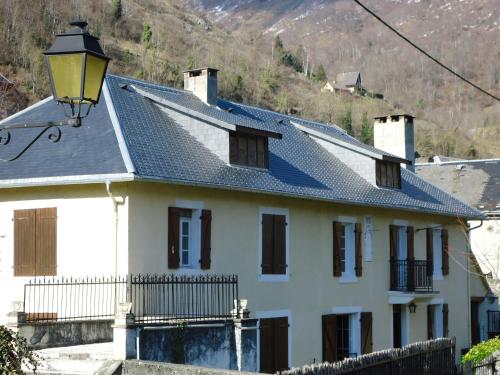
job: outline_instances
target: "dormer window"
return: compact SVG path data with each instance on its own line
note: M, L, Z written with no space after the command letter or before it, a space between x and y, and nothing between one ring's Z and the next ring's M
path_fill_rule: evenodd
M382 160L376 160L376 182L377 186L383 187L396 188L401 189L401 170L400 163Z
M266 136L251 134L237 131L235 132L230 132L229 144L230 156L230 164L267 169L269 165L268 148L268 139Z

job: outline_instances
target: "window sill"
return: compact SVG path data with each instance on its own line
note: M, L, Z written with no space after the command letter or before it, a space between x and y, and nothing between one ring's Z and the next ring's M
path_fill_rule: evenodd
M353 275L344 275L339 278L339 283L347 284L350 283L357 283L358 281L357 277Z
M258 279L258 281L267 282L288 282L289 280L289 274L259 274Z
M199 268L181 267L174 272L177 275L194 276L203 274L204 269L203 271Z
M433 278L433 280L436 281L444 280L444 278L442 274L435 275L434 273Z

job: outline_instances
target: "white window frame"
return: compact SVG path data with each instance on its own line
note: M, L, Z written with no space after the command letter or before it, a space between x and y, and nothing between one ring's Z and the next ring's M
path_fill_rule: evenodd
M180 267L187 268L193 268L194 262L193 245L192 236L193 238L192 227L192 218L181 217L179 225L179 237L180 259ZM188 255L188 260L187 264L183 264L183 254L185 250L183 247L183 226L184 222L188 224L188 247L187 251Z
M179 275L197 275L202 274L201 265L199 261L201 258L201 212L204 208L204 202L191 200L177 199L175 202L175 207L185 209L190 209L192 213L190 221L190 244L189 265L182 265L181 242L180 234L181 232L181 227L179 230L179 255L180 259L179 264L179 268L173 272ZM180 224L185 218L180 217Z
M285 309L287 310L276 310L260 311L256 311L255 315L258 320L257 327L257 343L256 347L257 359L257 371L260 371L260 319L270 318L274 318L287 317L288 321L288 367L291 368L292 366L292 315L291 310Z
M258 252L258 267L257 269L258 281L269 282L288 282L290 275L290 222L289 209L285 208L269 207L259 207L259 218L258 223L259 227L258 231L259 235ZM262 274L262 240L263 236L262 231L263 214L278 215L284 215L286 223L285 230L285 245L286 265L285 274Z
M431 226L433 235L433 280L443 280L442 267L442 236L441 238L442 232L442 228L433 226Z
M433 298L428 304L433 306L433 331L432 333L434 338L440 338L444 336L444 321L443 316L444 298Z
M361 355L361 322L360 324L361 317L362 307L356 306L343 306L339 307L332 307L332 314L339 315L349 315L349 349L350 353L356 353L357 357Z
M341 273L339 280L340 283L354 283L358 281L355 271L356 264L355 243L355 225L357 221L356 217L343 216L339 216L338 221L344 225L345 231L344 233L345 237L345 250L344 254L345 260L345 271Z

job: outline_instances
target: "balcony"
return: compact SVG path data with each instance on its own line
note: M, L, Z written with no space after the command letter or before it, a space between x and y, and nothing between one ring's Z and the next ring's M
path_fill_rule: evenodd
M393 291L408 293L436 293L433 289L432 264L425 260L390 260L390 290Z

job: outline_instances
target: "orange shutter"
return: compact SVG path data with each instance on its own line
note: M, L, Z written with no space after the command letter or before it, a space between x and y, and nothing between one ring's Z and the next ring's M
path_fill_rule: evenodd
M362 354L368 354L373 351L372 334L372 312L362 312L361 315L361 348Z
M332 314L327 315L322 315L322 348L323 356L322 361L331 363L336 361L337 353L337 343L336 336L337 338L336 325L336 315Z
M56 267L57 263L57 208L42 208L36 210L36 235L35 239L36 253L35 259L36 263L36 275L41 276L55 276L57 273Z

